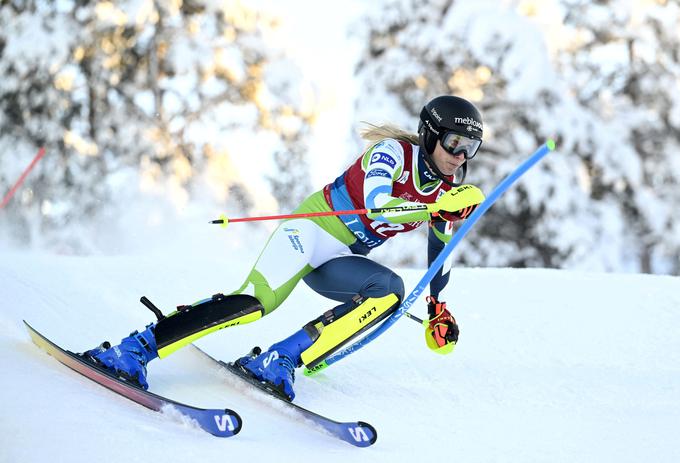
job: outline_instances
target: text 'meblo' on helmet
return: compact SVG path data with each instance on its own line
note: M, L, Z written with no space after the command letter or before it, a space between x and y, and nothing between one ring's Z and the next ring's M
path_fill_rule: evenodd
M483 129L482 117L478 109L470 102L465 99L454 96L440 96L428 102L421 111L418 131L420 147L431 169L441 180L450 185L455 186L461 185L466 175L468 161L474 157L482 143ZM438 140L441 144L444 150L453 155L463 154L466 160L462 167L462 176L458 182L454 183L438 169L432 158Z

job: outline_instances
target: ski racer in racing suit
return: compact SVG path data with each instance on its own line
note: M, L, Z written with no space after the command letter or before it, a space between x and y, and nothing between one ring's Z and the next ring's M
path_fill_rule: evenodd
M485 197L476 186L462 184L470 160L477 152L482 140L482 118L473 104L459 97L441 96L427 103L421 112L418 136L389 125L369 127L363 134L371 143L348 169L332 182L303 201L295 213L365 209L392 208L397 210L378 213L289 219L282 222L271 236L241 287L227 295L219 294L179 308L141 332L136 331L112 348L105 344L80 354L147 389L146 364L157 357L163 358L201 337L224 328L256 321L279 307L301 280L318 293L339 303L258 355L250 355L237 359L235 363L260 381L268 382L290 401L294 398L294 370L303 365L312 368L355 337L369 330L398 308L404 297L403 279L390 269L366 257L370 251L396 235L412 231L428 222L428 264L432 263L452 235L454 222L465 219ZM440 353L449 353L458 341L459 325L438 297L449 280L450 260L431 281L426 336L427 346ZM398 210L402 206L424 206L421 210Z

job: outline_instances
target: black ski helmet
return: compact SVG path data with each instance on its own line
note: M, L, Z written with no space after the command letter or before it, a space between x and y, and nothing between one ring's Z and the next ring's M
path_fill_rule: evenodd
M418 129L420 147L427 162L434 174L444 182L452 186L459 186L464 181L467 171L468 161L476 152L466 156L466 161L462 164L463 173L459 183L451 182L437 167L432 158L436 146L437 140L441 140L446 134L453 133L477 140L481 143L483 134L483 124L480 112L472 103L462 98L448 95L434 98L425 105L420 114L420 121Z

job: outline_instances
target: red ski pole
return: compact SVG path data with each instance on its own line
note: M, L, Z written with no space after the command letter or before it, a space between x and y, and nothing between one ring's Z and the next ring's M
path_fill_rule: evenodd
M17 181L5 196L0 204L0 209L4 208L9 202L13 196L25 179L29 173L37 163L45 154L46 151L44 147L41 147L37 154L27 168L26 168Z
M218 219L210 221L211 224L219 224L224 228L230 223L258 221L287 219L292 218L302 218L345 215L356 214L378 214L392 212L423 211L427 210L428 204L418 204L420 205L399 206L382 208L364 209L329 211L306 213L277 215L237 218L227 218L224 214ZM437 215L437 212L431 215Z

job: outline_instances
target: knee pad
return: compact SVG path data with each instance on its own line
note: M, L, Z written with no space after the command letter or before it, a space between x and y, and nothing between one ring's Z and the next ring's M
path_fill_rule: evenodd
M320 317L310 322L303 328L312 340L312 345L301 353L301 360L307 367L311 368L322 361L349 341L372 327L398 308L400 299L393 293L386 296L377 298L366 298L356 295L349 307L344 305L329 311Z
M243 294L231 295L215 294L212 298L200 301L192 305L178 307L177 311L159 321L155 328L155 335L159 357L164 358L179 349L204 336L221 329L258 320L264 313L264 309L259 300L252 296Z

